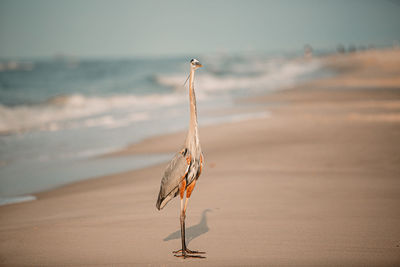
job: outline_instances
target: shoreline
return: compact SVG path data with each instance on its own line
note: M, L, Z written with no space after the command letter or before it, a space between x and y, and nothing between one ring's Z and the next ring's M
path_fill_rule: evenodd
M397 74L385 77L378 70L376 79L385 81L392 86L365 89L365 81L348 87L347 80L366 79L365 74L371 70L371 63L367 63L349 76L347 71L330 80L307 84L244 101L255 101L272 113L271 117L232 123L200 127L200 138L205 156L204 171L197 184L188 207L187 232L189 248L205 250L208 258L201 261L176 259L170 252L179 247L179 200L173 200L159 213L154 207L165 163L141 169L78 182L38 194L38 200L14 205L0 206L0 265L141 265L145 264L173 266L177 264L220 265L330 265L377 266L398 264L400 239L399 223L400 161L400 88L397 84ZM120 152L126 155L143 152L177 151L184 140L184 132L151 138ZM272 103L285 103L271 108Z
M384 84L389 88L395 88L400 86L400 78L393 75L388 79L380 79L376 77L372 80L365 80L365 74L372 65L378 64L380 68L378 72L374 69L379 75L386 74L397 67L396 60L399 50L386 49L382 50L372 50L356 53L324 55L316 58L324 68L337 73L333 76L318 78L308 82L302 82L294 87L290 86L273 91L253 97L238 98L236 101L239 105L226 111L218 110L211 114L217 115L225 114L233 117L223 122L207 123L201 127L211 127L215 125L235 123L245 120L252 120L265 117L269 117L271 114L270 110L277 105L285 104L275 100L268 103L271 104L270 109L265 109L263 101L258 100L277 92L294 89L292 88L303 90L308 87L317 88L324 88L337 87L337 83L341 83L340 87L345 87L348 89L363 88L359 90L364 90L377 82ZM175 153L174 149L180 146L180 143L175 143L168 148L158 149L161 147L157 140L165 134L157 134L120 148L116 150L95 156L87 159L88 160L105 159L111 157L119 157L149 155L163 155L167 153ZM89 175L82 179L75 179L68 182L50 186L46 188L12 196L3 198L2 201L5 205L17 203L19 198L30 198L35 195L45 191L53 190L66 185L84 180L94 179L98 177L111 175L126 171L129 167L125 167L120 170L109 171L105 171L100 175ZM164 135L170 135L181 134L183 141L185 130L180 130L177 132L172 132ZM134 170L147 167L148 166L139 164L131 169ZM240 104L247 104L251 102L251 106L246 108L240 106ZM299 58L294 61L308 61L311 59ZM396 116L392 116L389 120L397 120ZM356 72L355 78L348 78ZM244 108L246 112L237 111ZM238 118L233 118L234 115L238 115ZM154 146L153 142L158 144ZM253 104L261 104L256 106Z

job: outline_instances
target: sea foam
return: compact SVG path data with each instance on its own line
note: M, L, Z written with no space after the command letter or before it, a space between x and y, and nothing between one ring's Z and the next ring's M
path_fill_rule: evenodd
M93 127L96 126L117 127L122 125L126 125L132 122L148 119L149 115L145 111L162 107L171 106L182 102L186 99L183 95L175 94L156 94L140 96L134 95L123 95L104 97L88 97L78 94L73 95L56 97L50 99L44 103L36 105L5 106L0 104L0 133L5 133L22 132L32 130L41 130L56 131L66 127L70 127L75 128L79 126ZM90 118L91 116L105 114L112 111L117 112L121 110L128 111L117 117L118 121L110 115L106 115L94 118ZM82 122L75 122L72 120L88 118Z
M0 199L0 206L3 205L5 205L17 203L31 201L36 200L36 197L31 195L27 195L25 196L10 197L6 198L2 197Z
M314 72L320 68L320 63L316 60L305 62L297 60L293 61L272 60L263 62L253 62L250 64L231 65L229 70L223 73L217 72L207 72L197 76L196 86L201 89L198 94L209 93L242 89L249 90L271 90L280 89L295 84L304 75ZM162 85L177 89L182 87L182 81L186 79L184 75L159 75L155 80Z

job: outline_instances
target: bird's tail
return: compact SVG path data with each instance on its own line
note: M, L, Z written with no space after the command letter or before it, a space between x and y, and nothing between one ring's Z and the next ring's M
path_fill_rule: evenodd
M158 201L157 199L156 206L158 210L160 210L172 199L177 195L179 191L177 190L175 190L169 193L168 195L164 196L163 195L160 189L160 192L158 196Z
M163 199L161 195L161 191L158 196L158 199L156 203L156 206L158 210L161 210L162 206L161 208L161 204L163 200Z

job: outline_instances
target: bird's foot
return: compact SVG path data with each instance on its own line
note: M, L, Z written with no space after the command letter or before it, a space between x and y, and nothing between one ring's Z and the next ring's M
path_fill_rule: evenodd
M206 257L198 255L192 255L185 253L181 253L179 254L174 254L175 257L178 257L186 259L187 258L206 258Z
M181 250L173 251L175 257L181 257L185 259L186 258L206 258L206 257L199 255L190 255L193 254L205 254L205 252L196 251L192 251L188 249L182 250L183 249L179 249Z
M198 251L193 251L186 248L184 251L189 254L206 254L206 252ZM177 253L182 253L183 250L181 248L180 250L174 251L172 252L176 254Z

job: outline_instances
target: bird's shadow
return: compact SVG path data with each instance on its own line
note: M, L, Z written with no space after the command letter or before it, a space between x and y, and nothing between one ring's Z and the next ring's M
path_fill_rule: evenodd
M202 213L202 216L200 221L198 224L188 227L185 232L186 238L186 243L188 244L194 239L206 233L210 230L207 224L207 212L211 212L213 210L209 209L205 209ZM181 234L180 230L179 230L170 234L166 237L162 241L167 241L181 238Z

